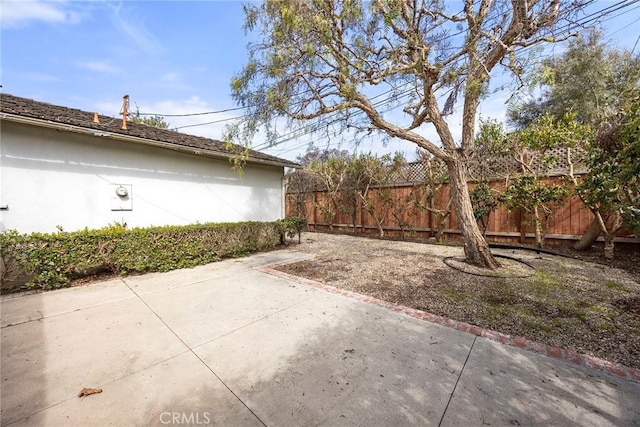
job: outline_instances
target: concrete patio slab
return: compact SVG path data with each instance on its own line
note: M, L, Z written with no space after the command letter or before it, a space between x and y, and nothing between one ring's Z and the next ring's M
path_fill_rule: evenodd
M640 425L640 383L624 380L554 359L542 356L394 312L390 309L329 292L294 279L277 277L256 268L307 256L293 251L283 250L176 272L133 277L36 295L1 298L0 424L37 426L134 425L476 425ZM84 387L102 388L104 392L80 399L76 394Z
M180 355L103 386L103 392L80 399L75 396L59 404L20 421L14 426L138 426L193 425L262 426L260 422L215 376L196 356L189 352Z
M384 309L334 295L323 293L194 350L246 404L268 425L417 425L438 424L473 341L473 336L390 312Z
M130 298L62 314L1 329L1 366L2 382L0 388L2 400L0 414L3 425L20 419L48 407L56 405L73 397L84 387L97 387L129 375L186 351L187 347L138 299ZM45 300L48 295L59 298L52 294L44 294Z
M527 425L546 426L553 425L572 426L627 426L640 425L640 384L621 379L586 368L555 360L535 353L508 346L479 337L475 343L443 421L442 426L467 425Z
M88 307L133 297L136 295L118 278L111 280L105 281L87 286L81 286L53 291L45 293L9 295L0 299L0 313L2 313L0 323L1 327L22 323L27 321L40 319Z
M188 269L181 269L163 273L152 273L141 275L133 275L122 278L128 286L138 294L142 295L186 286L217 278L227 277L256 268L286 261L301 260L309 257L308 255L296 252L286 251L272 251L243 258L229 259Z
M226 276L158 293L152 293L141 296L145 301L170 328L190 347L195 347L250 324L309 298L320 291L295 284L255 271L243 271L231 276Z

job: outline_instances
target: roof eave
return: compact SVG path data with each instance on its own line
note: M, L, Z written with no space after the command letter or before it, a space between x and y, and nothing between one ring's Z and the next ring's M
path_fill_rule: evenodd
M161 148L196 155L224 160L229 160L235 156L232 154L228 154L215 151L182 145L140 137L120 134L120 133L68 124L7 113L0 113L0 119L18 123L89 135L96 137L102 137ZM246 162L252 164L257 164L273 166L295 168L300 168L301 166L293 162L281 162L253 157L249 157Z

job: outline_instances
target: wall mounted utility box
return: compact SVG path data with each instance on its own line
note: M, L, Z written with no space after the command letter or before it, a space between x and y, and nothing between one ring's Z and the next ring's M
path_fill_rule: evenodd
M111 211L132 211L132 184L111 184Z

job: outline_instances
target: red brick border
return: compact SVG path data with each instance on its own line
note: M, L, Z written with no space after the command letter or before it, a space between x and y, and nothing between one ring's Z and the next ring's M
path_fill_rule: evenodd
M515 337L467 323L457 321L416 309L411 308L382 300L369 296L342 289L316 281L275 270L276 267L296 262L298 260L292 260L266 266L256 269L265 273L310 286L332 293L355 299L361 302L389 309L398 313L482 337L504 344L541 354L545 356L565 361L592 369L605 372L611 375L640 383L640 369L628 367L618 363L611 362L588 355L565 349L529 340L523 337Z

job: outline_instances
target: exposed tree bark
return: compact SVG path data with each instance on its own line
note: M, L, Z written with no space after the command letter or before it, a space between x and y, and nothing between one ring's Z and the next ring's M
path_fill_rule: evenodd
M537 206L534 206L533 210L534 218L535 241L537 247L542 248L544 243L543 240L543 233L542 224L540 218L539 210Z
M605 242L604 251L605 258L608 260L614 260L614 241L615 235L622 225L622 219L621 215L617 212L611 214L611 216L604 220L598 211L596 217L596 218L601 228L601 230L604 235ZM607 227L607 223L611 223L611 227Z
M351 214L352 219L352 223L353 235L357 234L357 216L358 204L358 200L355 196L353 199L352 212L351 211L352 215Z
M428 209L438 218L438 222L437 226L434 231L432 227L432 232L437 243L443 242L443 237L446 219L450 216L451 212L452 204L452 198L450 198L444 210L437 210L432 202L432 208Z
M605 259L609 260L613 260L614 258L614 235L610 234L606 234L605 237L604 251Z
M573 249L580 251L584 251L589 249L594 244L601 233L601 229L599 221L595 217L594 219L585 233L578 242L573 245Z
M500 265L491 254L488 244L483 237L481 232L475 219L467 184L467 162L462 158L462 154L459 150L454 159L447 162L451 191L459 227L461 229L465 241L464 250L467 262L474 265L495 269L499 267Z

